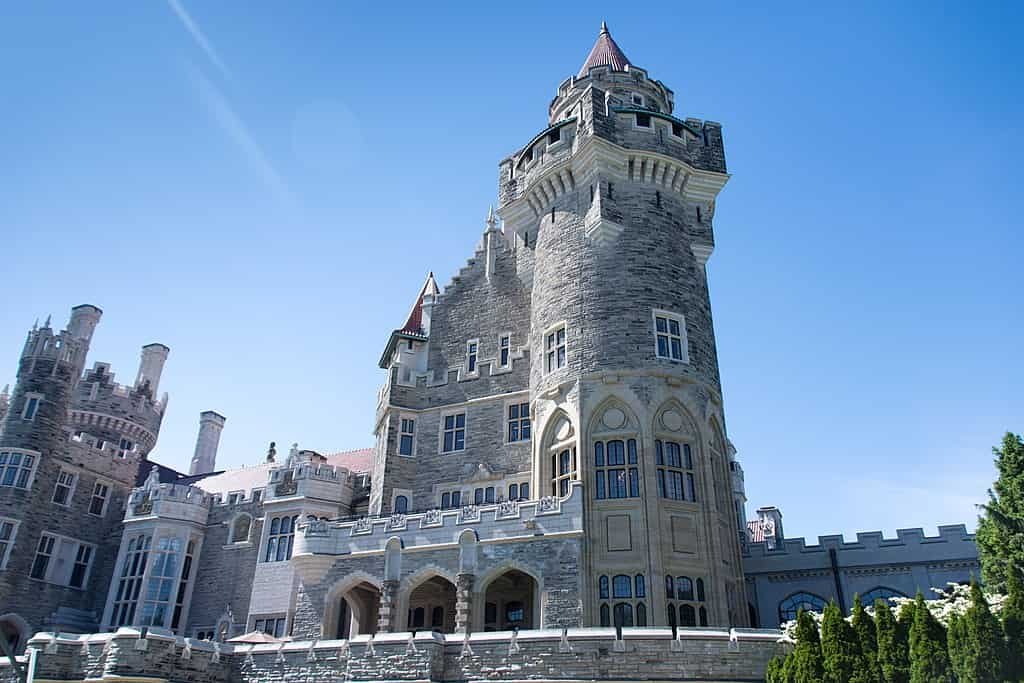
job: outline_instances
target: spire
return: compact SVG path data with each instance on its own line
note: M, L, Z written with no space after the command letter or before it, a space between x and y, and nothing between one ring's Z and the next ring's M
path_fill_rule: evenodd
M433 297L439 293L439 289L437 285L432 272L430 272L407 318L406 322L403 326L400 331L421 334L425 332L424 328L422 310L425 296Z
M587 59L581 68L577 77L582 78L587 76L591 67L608 65L615 71L624 71L630 63L628 59L613 39L605 22L602 21L600 33Z
M486 232L492 232L496 230L497 221L492 204L489 208L488 214L485 223L487 227Z

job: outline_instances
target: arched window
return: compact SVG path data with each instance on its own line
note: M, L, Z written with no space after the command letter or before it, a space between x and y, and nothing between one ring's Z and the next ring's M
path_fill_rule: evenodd
M635 597L640 598L646 597L645 580L644 575L638 573L635 577Z
M613 578L612 587L613 598L628 598L632 597L631 586L631 578L627 575L617 575Z
M444 622L444 610L442 606L435 606L432 611L431 622L431 627L434 629L439 629L443 628Z
M707 611L705 607L701 606L699 609L699 626L707 626L708 622Z
M600 608L600 623L602 627L607 627L611 625L610 614L610 609L607 603L603 603Z
M646 608L644 602L639 602L636 606L636 625L640 627L644 627L648 625L647 624Z
M686 627L696 626L695 610L693 606L688 604L680 606L680 625Z
M600 576L599 581L599 599L609 599L609 581L607 576Z
M565 448L551 455L551 470L552 474L551 485L551 495L563 497L568 495L571 480L577 479L577 473L576 453L574 448Z
M683 576L681 576L676 578L676 597L680 600L694 601L693 584L690 578Z
M823 612L826 604L825 600L819 596L805 592L799 592L793 594L782 601L779 605L779 615L780 623L795 620L799 611L804 610L819 612Z
M693 470L693 459L690 445L667 441L655 440L655 446L656 474L659 497L675 500L695 501L695 480Z
M893 598L900 598L907 597L905 594L890 588L879 586L865 593L861 598L862 604L866 607L873 606L876 600L882 600L886 602L891 606L893 605Z
M615 626L630 627L634 626L633 613L633 606L629 603L617 603L614 607Z
M232 523L230 530L230 538L229 543L243 543L248 541L251 525L251 517L247 514L239 514Z
M674 578L670 575L666 575L665 580L665 589L667 598L671 600L675 598L675 585Z
M674 604L669 604L667 607L667 611L668 623L670 627L677 626L677 619L676 610Z
M599 441L594 443L594 460L596 481L595 494L596 499L612 499L632 497L639 497L639 477L637 463L637 447L635 438L625 441L619 440Z
M704 579L698 578L696 580L696 597L697 601L701 602L705 602L705 588L703 580Z
M398 514L404 514L408 512L408 498L403 495L399 495L395 497L394 512Z

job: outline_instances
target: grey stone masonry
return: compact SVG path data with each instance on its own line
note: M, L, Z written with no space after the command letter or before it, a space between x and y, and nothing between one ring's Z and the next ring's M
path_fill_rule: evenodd
M171 680L181 683L255 683L307 681L426 681L441 683L475 680L510 681L532 680L595 681L649 680L654 681L762 681L768 660L783 650L777 630L680 629L675 637L670 629L626 629L619 641L614 630L593 628L513 633L509 632L479 634L401 633L361 636L348 640L301 641L251 645L238 643L216 644L175 637L165 632L119 629L116 633L74 637L40 633L31 640L29 656L36 680L60 681ZM13 681L10 664L1 662L0 681Z

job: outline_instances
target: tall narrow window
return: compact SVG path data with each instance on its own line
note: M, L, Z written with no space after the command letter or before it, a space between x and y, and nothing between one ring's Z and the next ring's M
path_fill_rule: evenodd
M40 538L37 548L36 554L30 572L30 577L35 579L46 580L49 564L53 553L53 549L57 539L53 536L44 533Z
M115 594L111 625L116 627L134 624L136 608L140 593L142 579L145 573L151 541L151 536L141 535L129 540L118 582L118 587Z
M440 507L443 509L457 508L461 507L461 491L454 491L450 492L446 492L442 493Z
M75 559L68 585L75 588L83 588L89 568L91 564L93 552L93 547L85 544L79 544L76 551Z
M568 494L571 481L577 478L576 473L576 456L575 449L567 448L551 455L551 469L552 473L551 488L551 494L564 497Z
M64 506L70 505L71 500L76 481L76 474L62 468L59 473L52 498L52 502Z
M415 426L415 420L410 418L400 418L399 454L405 456L413 456Z
M547 334L545 340L545 370L549 373L565 366L566 362L566 330L563 325Z
M467 374L475 374L477 371L478 342L474 340L467 343L467 351L466 364Z
M456 451L460 451L465 449L465 437L466 413L460 413L458 414L445 416L443 422L443 435L442 450L446 453Z
M599 441L594 443L595 487L595 495L596 499L639 497L639 481L636 439L628 439L627 441L619 440Z
M189 582L191 575L195 549L195 540L189 540L186 547L186 552L182 567L181 577L179 581L171 623L171 629L178 629L180 624Z
M529 441L531 434L531 427L529 403L518 403L508 405L508 442Z
M17 530L18 522L10 519L0 519L0 570L5 569L10 551L13 546Z
M404 495L399 495L395 497L394 512L398 514L404 514L408 513L408 498Z
M657 468L656 474L659 497L675 500L682 500L695 501L695 482L693 470L693 460L690 445L667 441L655 440L655 457Z
M38 394L27 394L22 415L23 420L33 421L40 403L43 397Z
M274 517L271 522L264 562L284 561L290 559L294 540L294 526L298 519L298 515L292 516Z
M89 502L89 514L101 517L106 513L106 503L111 497L111 487L98 480L92 488L92 498Z
M682 316L665 312L655 311L654 318L656 343L655 348L657 357L682 362L688 362L688 354L685 329L685 322Z
M502 335L499 340L499 367L505 368L509 366L510 356L510 335Z
M178 537L159 537L153 558L144 598L141 620L141 625L148 626L166 627L170 615L174 589L177 580L182 544Z

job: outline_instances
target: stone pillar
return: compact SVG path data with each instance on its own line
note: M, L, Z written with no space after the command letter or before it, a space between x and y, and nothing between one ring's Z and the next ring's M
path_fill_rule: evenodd
M381 585L380 600L378 614L377 633L383 633L394 632L397 625L396 621L397 611L397 600L399 581L395 580L384 580Z
M471 573L459 573L456 577L456 605L455 628L455 633L466 633L470 631L472 610L472 591L475 578L475 575Z

